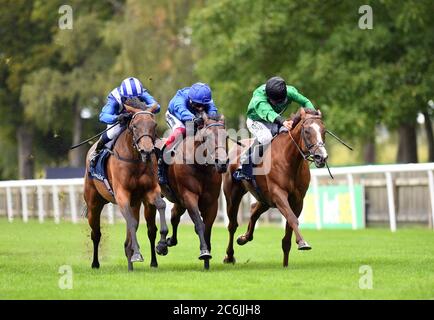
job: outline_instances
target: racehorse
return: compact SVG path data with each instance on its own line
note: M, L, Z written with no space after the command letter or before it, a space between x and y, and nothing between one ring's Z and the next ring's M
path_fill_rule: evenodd
M199 259L204 261L204 268L209 270L209 261L211 257L211 229L217 214L218 200L220 194L222 178L221 173L226 172L228 166L227 151L227 135L223 117L219 115L210 117L203 114L204 124L193 137L188 136L178 147L173 163L168 166L168 178L170 190L162 185L162 192L174 205L171 212L171 222L173 229L172 236L167 239L168 246L175 246L177 242L177 229L182 215L187 210L194 224L195 231L200 241L200 252ZM205 156L207 161L198 161L199 156Z
M253 239L254 228L259 216L271 207L277 207L286 220L285 236L282 240L283 260L283 266L288 267L288 257L291 247L291 237L294 230L299 250L308 250L312 247L303 239L298 226L298 218L302 210L304 198L310 182L309 160L314 162L317 167L324 167L328 155L324 145L325 131L321 112L309 109L300 108L294 117L292 130L278 134L272 141L270 146L265 151L263 159L267 159L267 152L271 153L268 158L270 162L265 164L269 166L269 172L263 175L255 175L256 186L251 182L245 180L236 181L232 175L239 165L240 147L236 145L230 152L229 159L237 159L234 164L230 165L228 172L224 175L223 187L227 205L229 240L224 263L235 263L233 244L234 234L238 226L237 219L238 210L241 199L248 191L252 193L258 201L251 206L251 214L247 232L236 239L239 245L243 245ZM264 161L257 166L264 167Z
M101 238L100 223L100 215L104 205L109 202L118 204L121 212L126 221L126 239L124 245L125 253L128 263L128 270L133 271L133 262L143 262L143 258L140 252L136 234L139 222L139 211L142 202L145 207L145 216L151 248L151 267L158 267L155 251L163 255L167 254L166 236L168 231L165 219L165 203L161 196L156 171L157 162L154 147L156 126L153 111L156 105L146 108L137 109L125 105L126 109L133 114L127 129L120 134L114 146L112 153L107 161L106 168L108 180L113 189L114 197L108 190L104 183L96 179L89 178L89 157L96 145L90 149L87 156L84 192L84 196L87 207L87 216L89 224L92 230L91 235L94 250L92 268L99 268L98 253L98 246ZM155 223L156 209L158 209L160 217L160 231L161 239L155 249L155 241L157 228Z

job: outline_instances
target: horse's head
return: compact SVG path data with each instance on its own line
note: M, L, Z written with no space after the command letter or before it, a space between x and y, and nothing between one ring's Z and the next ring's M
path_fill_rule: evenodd
M209 155L216 167L216 169L219 173L223 173L227 171L228 165L229 160L227 154L227 138L228 136L225 127L224 115L207 116L205 113L201 116L204 120L204 124L202 128L198 131L199 139L206 144Z
M325 146L325 127L322 121L322 115L320 110L315 111L315 110L300 108L296 115L293 118L293 129L299 128L301 132L302 147L305 158L312 158L317 168L321 168L325 166L328 155Z
M132 110L127 108L128 111L134 113L129 123L128 127L132 135L133 139L133 146L140 154L143 162L146 162L151 159L151 155L154 151L154 146L156 134L156 126L157 124L155 120L153 111L157 108L157 103L149 107L144 104L138 108L136 107Z

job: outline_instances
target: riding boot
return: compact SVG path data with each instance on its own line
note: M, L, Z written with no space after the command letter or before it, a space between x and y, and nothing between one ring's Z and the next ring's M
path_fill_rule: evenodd
M96 159L101 151L104 149L106 142L106 140L105 142L102 136L101 136L97 143L96 147L90 156L90 166L93 167L95 166L95 163Z
M161 150L158 162L157 174L159 182L160 185L164 185L168 184L167 175L167 165L165 161L164 162L164 158L166 146L164 146Z
M233 176L236 180L240 180L244 179L248 181L253 179L253 170L251 158L251 154L254 148L257 144L256 140L249 148L240 158L240 167L234 172Z

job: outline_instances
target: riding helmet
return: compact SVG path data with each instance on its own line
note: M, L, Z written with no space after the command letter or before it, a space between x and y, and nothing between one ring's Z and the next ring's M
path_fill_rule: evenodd
M200 104L207 105L211 103L213 103L212 97L212 93L210 88L207 84L198 82L192 85L189 90L188 95L189 99L193 102Z
M282 104L287 102L287 89L285 81L283 78L276 76L267 80L265 89L267 97L268 97L273 104Z
M133 77L129 77L129 78L124 79L121 84L119 89L121 96L128 98L141 96L145 90L144 89L142 84L138 79Z

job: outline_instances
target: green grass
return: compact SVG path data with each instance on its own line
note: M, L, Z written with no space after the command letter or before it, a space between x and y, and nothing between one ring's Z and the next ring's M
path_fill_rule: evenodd
M302 232L314 249L307 252L291 251L289 268L282 268L282 252L280 246L283 230L278 227L262 225L255 231L255 240L242 247L235 245L236 265L226 265L222 263L227 242L227 230L217 226L213 229L211 270L204 271L202 262L197 259L199 242L191 225L180 226L178 247L169 248L169 255L158 258L159 266L156 270L150 268L149 244L145 225L140 226L138 236L145 262L136 264L134 273L129 273L123 251L123 241L125 234L125 225L104 225L100 256L101 268L97 270L90 269L92 249L87 223L74 225L66 222L56 225L51 222L40 224L34 221L25 224L19 221L10 223L0 218L0 299L434 299L434 232L426 229L397 230L396 234L382 228L357 231L341 231L331 230ZM58 283L61 276L58 271L61 265L71 265L73 272L73 290L59 290ZM373 271L373 290L363 290L359 288L359 269L360 265L370 265ZM237 236L246 230L243 224L237 232Z

